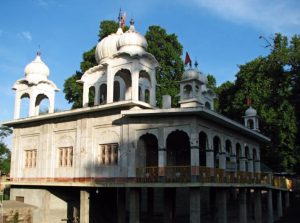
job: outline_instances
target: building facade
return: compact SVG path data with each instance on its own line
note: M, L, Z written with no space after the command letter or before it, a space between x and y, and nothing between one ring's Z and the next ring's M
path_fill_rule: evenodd
M3 124L13 127L13 143L10 179L11 191L11 200L21 200L38 208L34 210L33 222L119 222L220 222L273 222L274 218L282 215L283 207L289 205L289 195L285 180L261 171L261 155L260 146L271 141L259 132L257 112L251 106L245 113L244 124L237 123L214 111L214 92L208 88L207 78L195 67L186 70L180 83L180 108L172 108L170 96L163 96L163 108L156 108L156 69L159 65L154 56L147 52L147 40L135 30L134 23L131 20L129 30L125 32L121 29L98 42L95 55L98 65L86 71L79 82L83 87L83 107L68 111L54 112L54 92L59 90L54 83L48 80L49 70L39 54L25 69L25 78L17 81L13 88L16 92L15 112L14 119ZM29 97L29 117L20 118L21 98ZM39 109L41 101L46 98L49 100L48 114L40 114ZM89 100L91 94L95 95L93 101Z

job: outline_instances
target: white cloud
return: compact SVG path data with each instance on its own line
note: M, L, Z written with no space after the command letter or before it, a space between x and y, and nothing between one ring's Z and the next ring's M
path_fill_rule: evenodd
M246 23L264 30L274 32L288 32L286 33L294 32L300 28L300 2L296 0L230 0L191 0L196 3L199 7L207 9L218 16L228 20L232 22L239 23Z
M20 38L25 39L30 42L31 40L32 42L32 36L30 32L28 31L24 31L18 34Z

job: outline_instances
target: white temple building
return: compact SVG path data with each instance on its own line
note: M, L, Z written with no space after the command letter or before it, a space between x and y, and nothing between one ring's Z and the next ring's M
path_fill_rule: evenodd
M184 223L215 222L223 223L230 222L273 222L289 203L289 192L283 179L261 171L261 146L271 140L259 132L258 114L254 108L249 107L244 116L245 124L238 123L214 111L214 101L216 94L208 86L207 77L196 67L185 70L180 84L180 108L171 108L171 96L163 96L163 108L156 107L156 69L159 65L154 56L147 52L147 42L144 36L137 32L132 20L129 30L123 33L122 28L101 40L96 47L95 57L98 65L86 71L79 82L83 87L83 103L81 108L68 111L54 112L55 93L60 89L49 79L50 71L38 52L36 57L25 69L25 78L18 80L13 87L16 93L14 120L2 123L13 128L13 145L11 163L10 200L19 200L37 207L33 213L33 223L74 222L86 223L103 222L107 223L170 222ZM29 116L20 119L21 99L29 98ZM39 105L46 97L49 102L48 114L40 115ZM94 101L90 101L89 95L92 90L95 94Z

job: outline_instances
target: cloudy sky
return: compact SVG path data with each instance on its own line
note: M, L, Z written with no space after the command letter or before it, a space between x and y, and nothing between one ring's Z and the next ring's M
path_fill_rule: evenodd
M67 109L71 106L66 102L62 93L64 80L76 71L79 67L83 52L88 50L97 44L99 22L103 20L116 20L120 8L127 12L127 18L134 17L136 29L143 35L150 25L159 25L166 29L168 33L175 33L184 47L184 52L188 51L193 61L197 58L200 69L205 73L213 74L216 78L218 84L234 79L238 70L237 66L253 59L258 56L268 54L268 49L264 48L265 42L257 37L262 36L267 38L272 37L277 31L290 37L294 34L299 34L300 26L300 1L296 0L141 0L0 0L0 121L13 119L14 92L11 88L16 80L24 77L24 67L33 60L39 47L42 53L42 59L50 68L50 79L56 83L61 90L56 97L56 109Z

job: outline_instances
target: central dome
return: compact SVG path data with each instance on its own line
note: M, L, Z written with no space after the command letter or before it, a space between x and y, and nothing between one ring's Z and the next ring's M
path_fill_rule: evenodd
M26 79L32 82L32 81L35 82L43 80L46 80L50 73L48 66L41 60L40 53L37 53L36 58L30 63L26 66L24 70L25 76Z
M136 31L134 26L134 22L132 19L130 22L130 26L129 30L124 33L119 39L117 42L117 49L121 52L129 53L131 55L136 54L140 54L145 52L147 48L148 45L146 40L145 37Z

